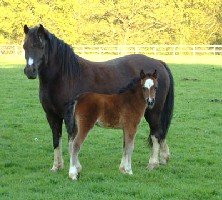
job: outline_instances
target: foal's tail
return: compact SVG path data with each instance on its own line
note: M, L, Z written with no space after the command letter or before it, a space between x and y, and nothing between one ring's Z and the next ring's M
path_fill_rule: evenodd
M74 115L75 109L75 107L76 101L71 102L67 103L66 108L65 114L64 116L64 120L68 134L68 139L74 139L76 135L77 131L77 128Z
M161 123L162 127L163 135L162 139L165 139L167 133L173 116L174 102L174 80L171 72L168 66L162 60L161 62L165 67L169 75L170 80L170 84L168 93L164 104L163 111L161 115Z

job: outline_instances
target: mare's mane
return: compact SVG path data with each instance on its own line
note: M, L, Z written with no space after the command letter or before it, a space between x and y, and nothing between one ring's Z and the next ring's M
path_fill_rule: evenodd
M47 35L49 43L48 52L48 61L49 63L53 63L56 57L56 62L57 63L53 64L61 68L62 72L62 74L71 77L75 76L75 77L79 75L80 71L80 66L76 55L74 52L73 48L62 40L58 38L53 34L51 33L46 29L44 29L44 30ZM37 35L37 33L38 27L36 27L32 30L35 31L35 35ZM52 57L49 55L53 55L53 57ZM50 57L52 59L54 60L50 60Z
M140 78L136 77L138 78L134 78L127 86L120 89L118 93L120 94L130 90L130 91L134 92L135 89L138 84L138 82L142 79Z

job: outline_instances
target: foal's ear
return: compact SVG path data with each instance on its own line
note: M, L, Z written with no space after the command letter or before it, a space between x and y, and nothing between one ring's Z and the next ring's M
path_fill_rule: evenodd
M155 70L152 76L153 76L153 78L157 79L157 70L155 68Z
M29 31L29 29L27 25L24 25L24 32L26 35Z
M146 76L143 70L141 70L140 73L140 78L143 79L146 77Z
M42 24L41 23L37 31L37 35L38 35L40 39L47 39L48 37L46 32Z

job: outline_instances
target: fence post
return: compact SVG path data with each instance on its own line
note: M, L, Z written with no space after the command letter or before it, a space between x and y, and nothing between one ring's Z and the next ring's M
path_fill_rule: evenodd
M156 55L157 51L156 44L154 47L154 55Z
M101 46L99 46L99 54L101 57L102 52L101 54Z
M16 44L14 47L14 51L15 55L18 55L18 46Z
M176 51L176 46L174 44L173 49L173 54L175 57Z
M196 55L196 49L194 45L193 48L193 55Z

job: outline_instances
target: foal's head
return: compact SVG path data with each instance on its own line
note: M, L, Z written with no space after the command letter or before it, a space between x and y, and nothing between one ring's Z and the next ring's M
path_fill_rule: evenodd
M38 73L39 67L47 61L48 45L48 40L49 40L47 32L41 24L39 27L31 28L30 30L26 24L24 27L25 39L23 47L25 51L26 66L24 70L24 72L29 79L34 79L36 78Z
M141 70L140 74L142 89L143 87L143 94L146 101L148 105L148 108L151 109L153 108L155 103L156 91L158 86L157 75L157 71L155 70L153 74L147 73L149 74L145 74L143 70Z

